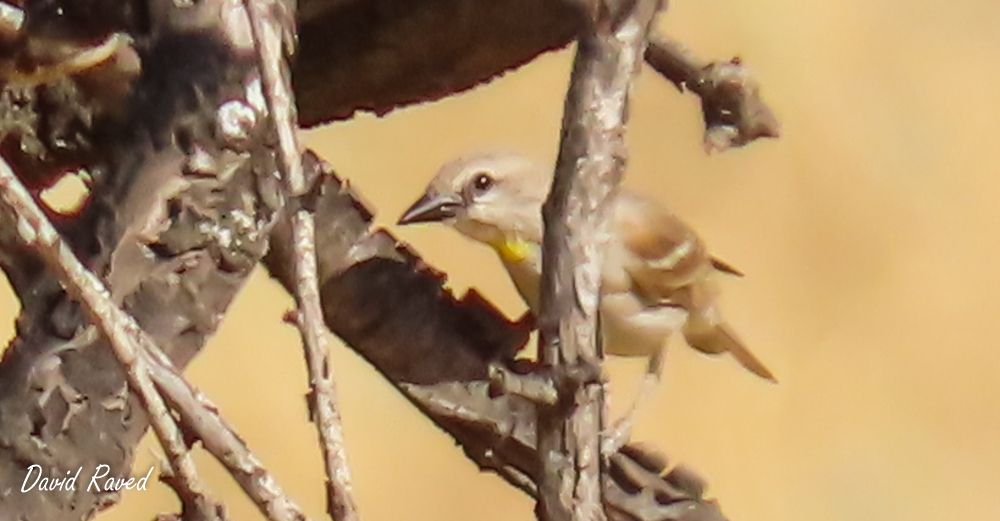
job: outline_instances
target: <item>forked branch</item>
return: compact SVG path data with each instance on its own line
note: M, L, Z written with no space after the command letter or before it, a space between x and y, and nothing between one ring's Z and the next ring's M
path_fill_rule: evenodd
M137 393L158 438L167 455L174 479L173 483L186 509L196 512L205 519L219 510L219 504L205 495L205 488L197 472L182 433L151 379L152 369L144 350L158 349L131 316L124 312L111 299L105 286L96 276L80 263L6 161L0 158L0 209L3 225L16 227L18 236L27 248L35 250L50 272L55 274L70 295L82 303L94 326L89 326L72 340L54 349L75 349L95 342L101 335L105 336L124 370L130 386Z
M65 238L86 266L106 267L138 243L156 255L147 265L111 265L141 283L115 295L180 368L194 357L265 250L272 214L282 204L268 183L275 156L248 93L259 84L238 59L245 56L243 17L230 15L240 2L149 0L150 9L121 10L116 2L88 2L96 11L81 22L98 20L96 36L118 31L131 35L142 52L142 75L127 102L114 105L122 119L98 128L99 111L68 82L24 92L3 91L0 104L10 119L0 121L0 131L13 130L2 150L23 177L87 165L107 174L93 188L104 206L62 224ZM488 368L493 361L510 356L524 336L480 298L456 300L442 286L440 276L388 234L370 230L371 212L327 172L318 183L316 204L323 226L316 230L320 286L326 323L350 343L425 413L458 440L471 459L530 494L537 494L539 475L534 403L512 396L490 396ZM365 0L352 2L313 0L302 3L302 46L295 74L302 120L316 123L345 118L359 109L384 113L406 104L445 97L493 78L547 51L567 45L579 32L578 18L570 16L565 3L530 0ZM24 305L17 339L0 364L0 405L10 417L39 417L40 431L28 422L0 421L0 513L37 519L85 517L109 505L116 497L85 492L64 496L9 493L24 478L23 469L32 462L50 463L60 472L78 464L108 461L117 472L127 473L146 422L138 413L105 342L57 357L59 383L87 398L81 403L41 402L28 370L49 345L69 338L83 320L29 253L3 251L4 266ZM683 471L666 472L665 464L629 448L611 457L603 494L609 518L634 520L722 520L716 503L702 498L702 485ZM243 469L237 480L253 479L259 467L245 447L226 445L233 441L207 403L174 375L162 374L156 384L184 421L207 428L201 436L207 449L227 455L228 465ZM296 293L294 249L290 226L272 242L270 268ZM160 216L145 196L160 179L192 183L168 196L171 213ZM158 237L119 234L136 222L157 222ZM703 64L674 70L692 91ZM231 27L221 28L199 13L224 13ZM19 30L16 23L0 27L0 35ZM744 109L723 108L721 116L745 113Z

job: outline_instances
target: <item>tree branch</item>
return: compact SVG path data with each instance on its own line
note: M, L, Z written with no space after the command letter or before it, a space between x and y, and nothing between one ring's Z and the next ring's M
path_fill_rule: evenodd
M659 0L620 2L601 0L591 3L587 22L579 40L563 116L560 149L551 191L542 209L545 225L541 286L540 339L539 359L543 365L550 366L561 396L561 407L540 407L538 423L538 449L540 465L538 515L542 521L606 520L603 502L601 440L605 414L604 393L600 380L602 355L598 342L598 313L604 245L609 241L606 220L608 201L621 179L626 163L625 125L632 81L639 69L649 27L659 7ZM574 374L582 367L585 374L599 375L590 382L580 382ZM583 385L567 385L574 380Z
M317 256L324 315L327 326L377 369L429 418L456 439L467 455L483 469L493 471L518 488L536 497L539 472L536 439L536 405L516 395L497 396L491 392L490 367L510 359L528 340L528 330L504 318L497 309L472 290L459 301L442 287L443 275L426 265L414 252L383 230L370 230L372 214L351 187L337 179L330 168L311 154L305 154L306 172L318 172L315 188L315 218L325 225L317 230ZM699 480L685 479L690 473L666 471L666 462L647 457L650 451L628 446L611 458L604 496L609 517L616 521L724 521L715 502L703 498ZM294 288L292 230L287 213L273 229L270 251L264 261L270 273L290 291Z
M705 128L704 144L708 152L720 152L732 147L743 146L759 138L777 138L780 133L780 126L772 111L759 96L759 84L739 58L723 62L716 61L708 62L698 58L677 41L660 35L652 34L644 57L651 66L683 92L686 88L701 98Z
M310 126L351 117L357 111L368 111L383 115L398 107L435 100L470 89L526 64L540 54L566 47L583 28L575 1L497 0L422 0L302 0L299 11L300 51L293 70L301 125ZM712 62L699 58L668 37L652 34L644 58L651 66L680 89L688 89L701 98L706 131L705 142L709 151L720 151L731 146L741 146L761 137L776 137L780 130L775 116L759 96L759 86L744 64L731 61Z
M76 214L60 217L62 235L87 268L102 274L112 299L126 309L172 360L148 358L141 349L137 355L182 422L229 470L256 502L274 519L305 519L209 403L171 370L171 361L182 368L214 331L228 304L265 251L267 234L282 203L278 186L273 183L274 151L258 124L259 81L241 43L241 18L223 10L233 8L230 2L206 1L190 6L155 0L149 10L163 16L133 35L142 55L142 75L123 86L126 101L109 114L83 102L84 77L68 77L24 91L4 85L3 99L36 115L38 119L20 118L2 129L5 144L25 137L7 132L13 129L33 128L43 146L58 141L60 152L37 154L17 175L50 177L50 169L82 156L94 182L88 203ZM23 303L16 342L5 351L0 372L0 519L71 520L88 518L118 501L118 492L81 487L56 492L20 490L30 464L39 464L50 477L107 464L110 477L128 476L135 448L148 423L139 402L129 393L124 374L105 341L59 350L88 324L86 314L43 269L35 252L19 245L16 226L0 229L0 262ZM42 133L68 127L76 133L67 138ZM198 18L199 8L215 15ZM47 99L55 92L67 96Z
M332 374L333 368L326 341L318 286L314 214L307 208L296 203L291 217L294 249L295 297L299 308L294 320L301 334L309 374L311 391L308 404L312 420L316 426L325 464L328 513L333 521L356 521L358 516L352 488L343 433ZM279 1L245 0L250 18L269 112L278 143L278 161L287 196L299 198L304 195L307 187L303 172L290 76L285 60L295 52L292 46L296 29L294 23L295 2ZM282 52L283 40L288 43L287 54Z
M94 181L91 202L78 214L58 218L56 225L78 257L108 282L114 295L180 368L198 352L267 246L266 238L281 203L280 188L273 181L275 151L259 124L257 80L239 38L244 28L218 26L220 12L233 24L232 2L174 2L167 0L74 0L59 21L70 36L96 43L119 31L134 41L122 54L141 57L141 69L91 70L26 90L3 85L0 94L0 150L30 189L47 186L66 172L85 166ZM520 398L489 396L488 363L508 357L527 335L472 293L459 302L441 288L440 276L387 234L368 230L370 214L342 185L325 176L320 183L319 278L326 322L402 389L413 402L457 439L472 459L530 493L538 477L534 405ZM565 46L578 31L578 20L565 3L521 0L301 0L301 46L294 72L301 121L312 124L347 117L359 109L383 113L406 104L437 99L484 82L545 52ZM78 307L8 230L0 230L0 263L23 303L16 337L0 366L0 518L78 520L114 504L115 493L20 494L26 466L37 461L57 475L107 462L113 475L126 475L147 422L106 342L50 355L50 347L67 343L86 322ZM611 458L605 500L612 519L722 519L717 509L690 480L646 466L624 452ZM294 274L290 257L270 263L273 274ZM290 242L274 246L271 259L279 259Z
M299 12L300 51L293 67L293 77L302 126L306 127L349 118L358 110L384 115L398 107L435 100L479 85L528 62L541 53L565 47L576 34L576 19L571 8L562 1L514 0L302 0Z
M130 386L137 394L160 442L167 454L170 466L176 475L177 490L185 506L205 518L218 510L218 503L205 495L205 488L198 475L181 432L152 381L150 364L143 355L144 350L159 350L129 315L124 312L112 301L106 287L79 262L6 162L0 158L0 193L2 224L16 229L25 246L35 250L48 268L64 286L72 298L82 303L90 319L108 341L124 370ZM93 326L88 326L78 337L63 345L56 346L50 354L55 355L61 350L74 349L94 343L98 337Z

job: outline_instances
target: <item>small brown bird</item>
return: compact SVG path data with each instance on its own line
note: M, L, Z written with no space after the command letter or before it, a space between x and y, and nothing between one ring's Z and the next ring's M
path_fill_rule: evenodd
M712 276L714 271L743 276L730 265L711 256L693 230L655 201L622 188L614 196L610 215L612 232L602 268L600 315L604 352L614 355L650 357L640 394L630 412L616 428L616 438L627 437L638 402L659 382L664 348L671 334L680 330L690 346L706 354L730 353L745 368L766 380L775 381L771 371L746 348L722 317L717 306L718 291ZM497 152L466 155L443 165L422 196L398 221L402 225L424 222L442 222L467 237L492 247L498 254L520 294L535 315L539 310L539 287L542 263L543 222L541 210L552 179L551 170L513 152Z

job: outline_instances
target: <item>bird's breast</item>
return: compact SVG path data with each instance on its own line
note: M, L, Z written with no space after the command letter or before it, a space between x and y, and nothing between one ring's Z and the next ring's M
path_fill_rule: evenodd
M541 262L541 246L527 241L510 239L498 244L492 245L500 257L511 279L522 298L534 314L539 314L539 288L542 269Z

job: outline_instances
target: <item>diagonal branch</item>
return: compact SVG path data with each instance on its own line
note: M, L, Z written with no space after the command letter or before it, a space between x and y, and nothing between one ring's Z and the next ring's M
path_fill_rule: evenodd
M257 106L259 79L247 59L241 16L190 17L201 9L210 14L233 8L232 2L209 1L180 5L168 0L150 0L155 6L154 26L136 31L136 46L142 51L142 73L132 85L122 85L127 102L108 115L82 103L76 78L69 78L22 93L3 86L2 100L36 113L41 141L58 143L62 150L80 148L95 182L88 202L77 214L59 218L66 243L88 268L102 275L114 304L125 307L153 340L171 359L137 350L135 360L148 368L152 380L176 414L190 439L198 439L216 456L270 519L306 519L208 401L174 372L193 357L216 328L229 303L266 250L266 236L283 201L274 183L274 150L261 130L264 110ZM86 313L44 269L40 270L37 253L18 244L16 225L0 228L0 262L23 303L16 342L3 353L0 378L0 519L86 519L115 504L119 493L81 487L62 493L20 493L28 466L39 464L47 475L64 475L66 471L108 465L112 476L128 476L138 442L149 423L139 400L129 392L126 376L103 339L85 346L70 340L87 322ZM69 156L59 151L19 163L18 176L47 174ZM69 119L73 140L43 133L63 128L53 122ZM93 126L76 126L81 112L93 117ZM4 153L21 148L4 139Z
M19 236L26 246L36 251L51 273L55 274L71 296L82 303L91 320L106 338L124 369L131 388L136 391L160 442L167 454L170 465L178 478L175 482L184 505L206 519L219 509L219 504L205 495L205 487L198 475L182 434L151 379L151 368L143 353L143 349L158 349L132 318L112 301L103 283L80 263L4 159L0 158L0 196L5 226L16 226ZM90 344L97 340L97 330L90 326L78 337L55 350L71 349Z
M539 474L536 434L536 409L534 403L514 395L495 396L491 391L490 368L514 355L528 340L528 330L505 319L495 308L472 290L459 301L442 286L444 277L384 230L371 230L372 213L350 186L335 177L329 167L311 154L305 154L306 172L317 172L315 189L315 217L325 225L317 230L317 256L324 315L327 326L366 359L408 398L412 403L460 444L464 452L484 470L491 470L522 491L536 497ZM604 496L609 517L616 521L724 521L715 502L703 497L701 482L686 471L667 471L665 460L650 457L649 450L628 446L610 458ZM264 261L271 275L292 292L294 288L292 228L287 213L272 231L271 249Z
M0 132L8 137L0 145L21 178L53 179L54 174L83 166L95 174L94 201L81 215L57 224L84 264L127 284L113 293L180 368L189 362L215 330L229 303L268 246L265 241L281 199L270 179L275 170L273 145L262 138L256 79L234 56L245 56L243 19L229 12L242 3L129 0L127 10L118 2L88 2L82 34L75 19L60 21L95 42L118 30L131 35L142 54L142 74L134 81L116 81L113 89L82 90L74 79L25 91L4 88L0 94ZM430 417L459 441L470 458L530 493L538 476L533 404L511 397L489 397L488 362L507 356L525 337L474 294L457 301L441 285L440 276L386 233L369 231L370 214L347 188L327 176L321 180L317 240L320 285L326 323L366 357ZM567 45L579 29L566 3L529 0L301 0L301 46L294 75L301 121L317 123L367 110L383 113L406 104L438 99L482 83L543 53ZM23 302L17 337L0 364L0 518L82 519L114 504L118 496L81 490L64 494L17 494L26 466L37 461L57 474L107 461L115 475L127 475L146 424L105 341L49 357L46 349L70 340L86 319L29 252L19 251L8 230L0 230L0 262ZM605 501L613 519L722 519L716 506L701 497L701 488L674 471L661 478L664 466L639 464L641 458L624 452L611 457ZM271 272L294 285L294 261L277 253L291 244L291 227L272 249ZM217 28L219 9L233 27ZM162 195L166 204L151 203L149 194ZM151 232L133 223L156 223Z
M55 273L69 293L81 302L92 320L106 336L126 371L131 387L139 393L141 401L151 416L154 428L182 481L189 484L186 490L197 502L187 506L198 508L204 519L211 519L210 513L218 511L219 505L205 497L193 464L182 437L157 390L161 391L180 413L182 425L196 434L210 452L226 467L248 495L272 521L297 521L306 519L305 515L284 493L272 475L260 463L230 427L218 415L216 407L209 402L178 373L170 360L134 320L111 300L109 291L74 255L6 163L0 160L0 199L8 213L7 222L17 227L20 237L30 246L36 249L51 272Z
M150 350L150 358L155 368L153 375L158 388L180 416L181 424L197 436L206 448L226 469L265 516L272 521L309 521L302 510L283 490L274 477L251 451L235 431L218 413L218 408L168 365L169 361L159 350Z
M306 190L297 131L290 74L285 64L286 55L282 51L283 36L290 41L295 33L294 21L291 17L295 9L295 2L247 0L245 4L251 21L268 110L278 142L278 163L287 194L296 198L291 222L294 248L295 295L298 306L295 321L301 334L310 380L309 410L316 427L325 463L328 513L334 521L357 521L358 515L353 493L335 387L332 375L333 367L326 340L317 277L315 222L313 212L299 204ZM289 55L295 51L289 48Z
M337 404L336 389L332 374L333 368L327 341L318 287L318 279L315 255L315 225L311 214L305 210L297 210L293 217L293 228L298 260L296 264L297 280L296 294L299 307L295 321L301 332L305 349L311 389L309 399L311 418L316 425L323 455L326 474L327 509L333 521L356 521L358 517L356 502L353 496L352 478L348 464L340 413Z

